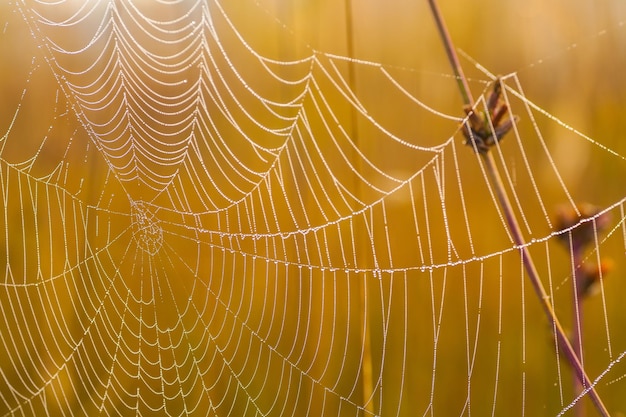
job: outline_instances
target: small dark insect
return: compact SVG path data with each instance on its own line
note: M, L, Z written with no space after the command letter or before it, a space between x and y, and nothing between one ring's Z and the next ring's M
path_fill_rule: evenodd
M508 107L502 96L502 86L500 78L497 78L492 91L487 101L488 116L482 111L475 109L470 106L465 106L464 110L469 119L465 123L462 130L466 140L465 145L473 146L476 152L483 154L485 153L508 132L519 118L515 116L504 118L508 111Z

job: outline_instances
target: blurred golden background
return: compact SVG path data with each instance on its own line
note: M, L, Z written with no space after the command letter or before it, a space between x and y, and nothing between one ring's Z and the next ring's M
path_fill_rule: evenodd
M412 415L556 415L575 399L569 366L557 356L550 325L540 309L478 158L459 134L462 102L426 1L232 0L218 2L74 1L60 4L25 1L0 3L1 50L0 179L3 203L1 256L5 273L0 283L0 415ZM589 202L608 212L612 220L585 256L586 264L610 257L613 265L599 293L582 301L584 365L592 379L606 371L596 388L613 416L626 411L624 306L626 151L623 135L626 98L626 5L619 1L485 2L440 2L475 97L488 91L492 81L475 63L505 78L512 112L520 117L518 132L505 138L495 156L537 266L563 325L573 328L572 258L554 234L556 208ZM585 397L580 402L593 415L592 403Z

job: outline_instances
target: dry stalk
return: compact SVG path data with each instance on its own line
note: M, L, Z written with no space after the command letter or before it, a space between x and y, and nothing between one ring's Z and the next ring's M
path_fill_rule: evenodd
M466 78L463 73L452 41L438 7L436 0L429 0L429 4L458 84L468 117L468 121L463 128L463 132L469 144L481 155L490 180L496 192L499 203L504 213L507 225L510 231L517 249L520 253L524 267L538 299L541 304L546 315L554 330L555 336L576 377L582 386L586 388L599 414L604 417L609 417L609 413L586 373L556 314L553 309L525 241L494 160L490 148L497 143L510 128L516 119L508 119L503 121L495 110L500 100L499 96L500 83L498 79L492 95L487 102L487 114L477 111Z

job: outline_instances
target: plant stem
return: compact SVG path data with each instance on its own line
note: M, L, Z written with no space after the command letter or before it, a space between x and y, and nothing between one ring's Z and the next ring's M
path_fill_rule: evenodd
M571 343L578 360L582 363L583 357L582 340L583 310L581 304L583 300L581 288L583 278L579 272L583 258L582 248L577 245L573 245L572 249L573 265L573 300L572 298L574 317L573 316ZM580 394L586 387L579 379L574 378L573 382L574 394L576 396ZM575 417L586 417L585 409L583 403L577 403L574 407L574 413Z
M490 180L495 188L496 194L505 216L508 227L513 237L515 245L519 249L523 264L538 298L548 319L553 326L558 344L562 349L574 372L575 376L583 387L588 387L588 392L599 414L605 417L609 417L609 413L585 372L574 349L571 344L553 309L535 266L507 195L491 151L481 153ZM462 70L451 39L437 5L436 0L429 0L431 10L441 36L451 65L457 79L462 98L465 105L473 106L474 102L466 79Z
M562 349L575 374L576 379L584 387L589 387L589 395L601 416L609 417L609 413L585 372L575 350L569 340L549 301L549 297L546 292L524 240L518 223L514 215L509 199L505 192L503 184L491 152L482 153L486 168L497 194L499 202L503 209L508 226L512 234L514 242L519 249L524 266L538 298L548 319L553 325L558 344Z
M363 356L361 368L363 405L365 413L371 415L375 415L373 397L374 386L373 377L371 334L370 327L369 309L366 297L366 291L367 279L358 279L358 275L356 281L359 288L360 296L360 307L363 312L361 319L361 335L363 342ZM346 26L346 40L347 54L349 58L355 57L354 48L354 37L352 0L345 0ZM358 144L360 139L359 128L357 113L354 107L351 107L351 135L354 142ZM350 62L348 68L348 82L351 89L355 94L357 90L356 79L356 75L354 69L354 63ZM355 186L358 190L362 189L359 181ZM362 159L358 159L359 163Z
M439 10L436 0L428 0L439 32L441 37L449 60L456 78L461 96L465 105L473 106L474 102L467 80L464 74L450 36L442 16Z

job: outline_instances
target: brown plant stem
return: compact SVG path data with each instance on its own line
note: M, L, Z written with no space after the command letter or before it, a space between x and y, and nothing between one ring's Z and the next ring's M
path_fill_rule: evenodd
M583 284L582 281L583 278L578 271L582 263L583 256L582 249L577 245L573 245L572 249L573 263L573 313L573 317L571 341L573 349L582 365L583 357L582 337L583 315L582 303L583 299L581 288ZM573 381L574 395L576 396L583 392L586 386L578 379L574 377ZM577 403L574 407L574 413L575 417L585 417L586 415L583 403Z
M439 32L442 38L445 49L453 71L458 84L459 90L465 105L473 106L474 102L467 80L464 74L450 36L442 16L439 10L436 0L429 0L429 4Z
M571 366L577 379L583 387L588 387L588 392L599 414L605 417L609 417L609 414L601 399L584 370L575 351L553 309L535 266L507 195L493 156L490 151L481 152L489 178L495 189L497 197L505 216L507 225L511 233L513 240L521 255L523 264L536 294L550 323L552 323L558 345L562 347L564 354ZM435 0L428 0L441 37L443 41L450 63L455 74L464 104L473 107L474 103L467 81L462 70L451 39Z
M499 201L503 209L507 224L512 234L515 244L519 248L523 263L532 285L548 319L552 324L558 344L563 351L575 374L576 379L582 387L589 387L588 393L600 415L609 417L609 413L585 372L579 359L578 354L570 342L553 309L530 254L526 245L508 197L505 192L503 184L491 152L482 154L489 177L493 183Z

